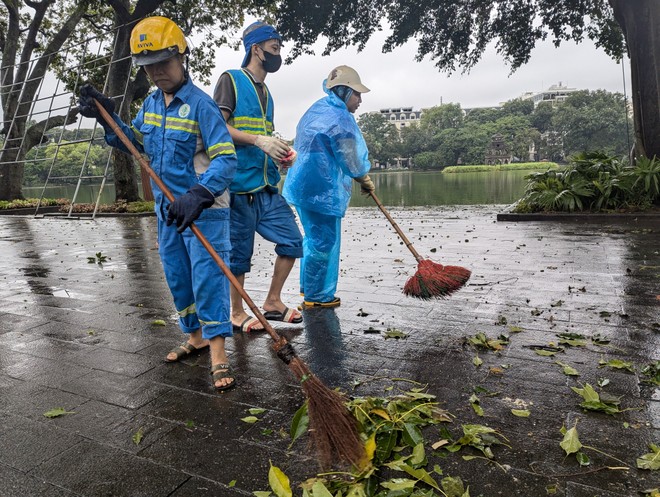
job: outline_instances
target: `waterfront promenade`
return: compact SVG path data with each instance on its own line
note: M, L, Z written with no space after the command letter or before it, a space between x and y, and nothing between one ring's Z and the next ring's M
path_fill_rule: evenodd
M400 289L417 264L377 208L350 208L344 223L338 309L305 309L303 325L275 325L323 382L353 395L389 396L410 387L409 379L422 384L455 419L445 427L458 439L464 424L485 424L505 436L509 444L493 447L495 464L482 459L463 460L462 455L483 455L470 449L438 458L429 446L441 438L436 427L425 433L430 466L439 465L445 476L459 476L470 488L470 496L541 497L635 496L660 485L660 471L636 470L636 459L650 452L649 443L660 444L660 391L641 370L660 359L660 218L632 216L598 222L560 221L498 222L495 217L505 206L457 206L390 210L419 253L439 262L467 267L474 272L468 286L447 300L423 302L403 296ZM100 218L95 221L3 216L0 223L0 497L121 496L245 496L268 489L269 462L285 471L294 486L316 474L317 468L304 439L289 447L288 434L293 415L305 399L292 374L270 349L270 338L264 334L237 335L227 343L239 387L220 395L212 389L206 353L173 365L162 362L167 351L182 340L157 255L155 217ZM261 241L255 251L254 267L245 288L257 304L262 304L272 268L272 245ZM571 389L589 383L598 391L620 398L620 414L610 415L581 409L582 398ZM577 428L592 463L583 468L560 447L562 426ZM491 338L506 335L509 341L500 352L475 349L465 341L481 332ZM288 304L298 304L297 265L284 290ZM252 407L265 409L255 424L243 422ZM72 414L47 419L43 413L61 407ZM478 416L469 400L476 391L484 416ZM580 376L567 376L558 361L575 369ZM385 338L387 330L399 330L406 338ZM567 333L583 336L582 342L568 343ZM529 410L529 417L513 416L511 409ZM536 351L562 349L554 356L541 356ZM629 362L629 370L610 366Z

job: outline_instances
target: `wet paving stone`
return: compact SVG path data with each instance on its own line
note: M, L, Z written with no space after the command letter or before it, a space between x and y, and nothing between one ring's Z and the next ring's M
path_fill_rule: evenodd
M9 497L13 496L32 497L41 497L47 495L50 497L72 497L78 494L63 489L27 475L23 472L14 469L0 463L0 495Z
M343 304L337 309L305 309L302 325L275 324L275 329L291 342L297 354L328 387L339 387L350 396L389 396L415 387L426 388L454 418L447 430L459 437L462 424L484 424L507 436L509 446L494 447L495 463L460 456L481 454L469 448L442 458L426 450L447 476L461 476L473 496L537 497L550 494L567 497L631 496L660 484L655 473L635 469L635 459L648 451L649 442L660 443L660 393L656 385L640 384L642 367L660 359L660 306L658 299L660 228L658 221L593 223L549 222L495 222L496 206L395 209L391 213L422 255L438 262L469 267L474 274L465 287L447 299L427 302L405 297L400 289L417 268L417 263L376 208L350 209L343 221L343 249L338 293ZM272 340L264 333L238 334L226 344L238 387L220 395L211 384L208 352L170 365L162 360L169 350L186 339L178 328L156 248L156 226L154 218L106 218L97 221L0 217L0 307L0 495L158 496L250 496L254 490L267 490L269 461L287 472L298 497L298 485L319 470L306 436L289 448L288 432L293 415L305 400L297 379L272 350ZM272 268L272 245L258 238L252 267L244 286L257 305L263 304ZM611 416L580 409L581 398L570 389L586 384L621 398L622 413ZM576 425L582 442L610 455L591 451L592 465L583 469L559 447L561 427ZM558 345L560 332L584 334L587 346L567 346L554 357L540 357L532 347ZM465 342L479 332L493 338L506 334L510 342L499 353L476 349ZM300 303L297 263L282 292L284 301L293 308ZM615 370L600 363L614 359L631 362L635 372ZM60 406L76 413L46 420L43 411ZM252 408L267 409L253 425L242 421ZM557 360L576 368L581 376L566 377ZM105 264L89 264L87 258L100 252L109 258ZM485 416L477 416L469 400L476 393ZM528 407L530 418L515 417L510 409ZM438 427L429 429L427 442L438 440ZM406 338L386 338L388 331L400 331ZM628 471L601 469L626 464ZM591 341L591 337L610 340L601 346ZM604 389L596 385L605 377L611 381ZM24 492L11 494L21 484Z
M138 457L92 442L84 441L67 450L62 450L58 457L46 462L30 473L36 478L51 482L61 487L69 489L81 495L106 496L146 497L167 496L188 480L189 476L178 471L155 464Z

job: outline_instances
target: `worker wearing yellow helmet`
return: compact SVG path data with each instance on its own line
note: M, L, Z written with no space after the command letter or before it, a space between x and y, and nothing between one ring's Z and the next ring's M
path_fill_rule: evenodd
M152 168L168 187L177 200L170 203L156 184L152 182L158 226L158 247L164 271L179 317L179 326L188 337L186 342L170 351L165 360L175 362L210 346L213 382L216 389L225 390L237 385L225 352L225 338L232 335L229 298L229 282L194 234L186 229L193 221L224 260L228 260L230 247L229 232L229 187L235 172L237 163L235 149L223 117L214 101L191 81L185 64L189 51L183 32L172 20L162 17L150 17L139 22L131 32L130 47L135 64L143 68L157 89L147 97L129 128L114 112L115 102L87 84L80 89L79 110L83 116L95 118L104 127L107 144L126 151L118 137L100 115L93 100L100 102L137 148L149 157Z

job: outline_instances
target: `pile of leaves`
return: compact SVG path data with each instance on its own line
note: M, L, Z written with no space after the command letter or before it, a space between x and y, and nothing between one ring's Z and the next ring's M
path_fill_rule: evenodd
M452 421L451 415L439 407L434 396L417 388L389 398L373 397L356 398L347 404L357 421L359 431L365 443L366 457L360 466L350 471L338 471L319 474L301 483L302 497L382 497L391 496L428 497L470 497L469 491L459 477L444 476L441 468L437 465L429 470L422 429L428 426ZM269 483L272 491L258 491L253 494L258 497L291 497L293 493L288 477L278 467L271 465L269 473ZM306 431L308 421L305 405L294 416L290 434L294 440ZM453 442L446 440L442 444L452 448L452 452L469 443L461 441ZM433 474L443 477L437 482ZM474 442L475 436L469 439Z

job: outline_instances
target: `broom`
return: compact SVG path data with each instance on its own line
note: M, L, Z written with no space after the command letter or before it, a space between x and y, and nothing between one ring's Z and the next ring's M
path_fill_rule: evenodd
M355 418L351 415L345 403L345 397L335 390L331 390L312 373L304 361L298 357L291 344L274 330L221 258L197 226L193 223L189 227L223 272L273 340L273 348L279 357L289 368L300 382L308 403L308 410L310 430L322 466L327 467L334 461L360 466L365 459L365 451L357 429ZM161 190L170 202L174 202L174 196L123 132L106 110L95 99L95 104L104 119L139 163L141 167Z
M403 293L408 296L428 300L434 297L443 298L450 295L466 284L472 272L464 267L442 265L421 257L378 198L372 190L369 194L392 225L405 244L418 262L418 268L415 274L408 279L404 286Z

